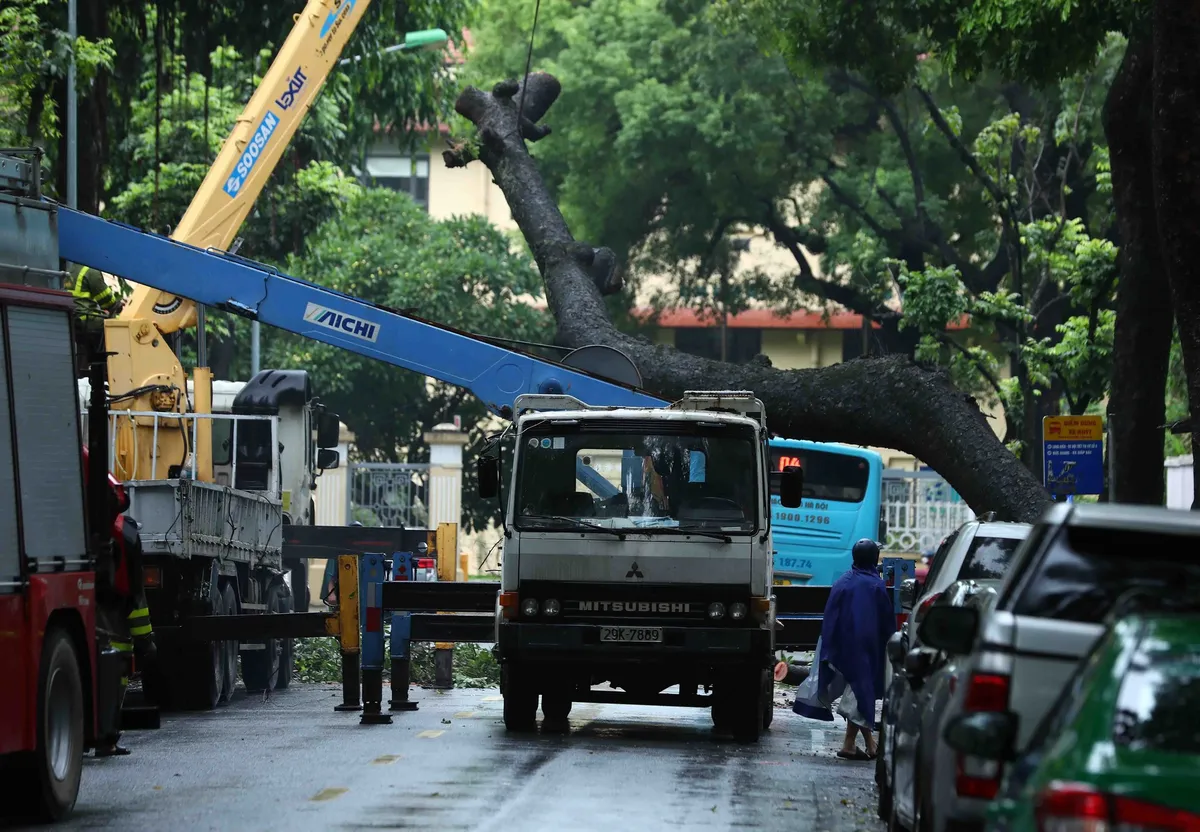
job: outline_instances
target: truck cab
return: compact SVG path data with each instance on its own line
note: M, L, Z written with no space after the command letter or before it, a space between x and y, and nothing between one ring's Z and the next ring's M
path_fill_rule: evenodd
M574 701L613 702L711 707L715 728L753 742L772 720L774 609L765 413L762 403L748 392L692 392L668 408L593 408L568 396L522 396L517 398L504 526L504 556L496 616L496 651L501 662L505 724L512 731L532 728L539 700L546 720L566 720ZM485 497L499 490L502 454L480 459L480 488ZM797 472L787 472L784 500L798 502Z
M238 424L236 473L233 452L233 421L217 422L213 432L213 463L215 480L245 491L266 491L274 481L280 488L285 524L315 525L313 496L320 471L338 467L337 445L338 421L314 396L310 376L305 370L268 370L259 372L237 392L233 399L231 410L235 416L257 416L278 417L273 438L271 421L249 421Z

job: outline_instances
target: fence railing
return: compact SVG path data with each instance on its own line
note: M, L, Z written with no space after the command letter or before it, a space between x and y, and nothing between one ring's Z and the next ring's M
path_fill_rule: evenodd
M347 522L356 520L368 526L403 526L407 528L426 528L428 521L428 494L430 465L418 463L370 463L352 462L347 466L346 477Z
M914 472L889 470L884 472L883 491L883 509L887 527L886 551L919 554L932 554L942 539L964 523L974 519L975 514L943 478L932 472L924 471Z
M277 460L279 421L277 416L232 414L205 414L126 410L109 412L109 469L114 471L117 455L117 440L122 419L130 423L136 420L144 426L148 420L151 426L151 472L157 471L159 430L186 431L190 434L191 464L195 466L195 450L198 445L198 428L200 420L211 420L215 426L229 424L228 463L217 463L218 432L213 431L214 467L228 467L230 471L230 485L236 485L238 462L238 425L245 422L269 422L271 435L270 448L272 453L267 493L278 494L280 490L279 467ZM132 445L129 451L135 468L121 478L132 482L142 478L153 479L153 473L141 478L136 467L139 459L138 452L139 430L130 431ZM87 410L81 412L86 436Z

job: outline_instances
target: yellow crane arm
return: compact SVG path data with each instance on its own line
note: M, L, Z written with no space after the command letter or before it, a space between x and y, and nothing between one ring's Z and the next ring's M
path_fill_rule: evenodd
M309 0L303 12L295 17L295 25L257 89L240 116L171 238L197 247L226 250L235 237L369 5L370 0ZM152 321L164 335L196 325L196 305L190 300L136 284L130 301L118 316L124 320Z

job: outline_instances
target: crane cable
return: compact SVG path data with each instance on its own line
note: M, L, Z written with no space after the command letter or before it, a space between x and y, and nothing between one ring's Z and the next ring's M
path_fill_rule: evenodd
M521 97L518 109L518 135L524 143L524 138L521 132L521 127L523 114L523 110L527 89L527 84L531 68L532 54L534 47L535 37L539 17L541 0L536 0L535 5L535 12L529 40L525 70L520 93Z

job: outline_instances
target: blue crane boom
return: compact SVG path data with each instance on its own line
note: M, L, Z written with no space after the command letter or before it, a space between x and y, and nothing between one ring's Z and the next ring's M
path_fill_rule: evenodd
M283 273L267 265L212 250L204 250L129 226L58 206L61 258L123 277L131 281L214 307L470 390L494 413L509 417L518 394L568 394L591 405L660 407L668 403L642 390L496 344L481 337L406 315Z

